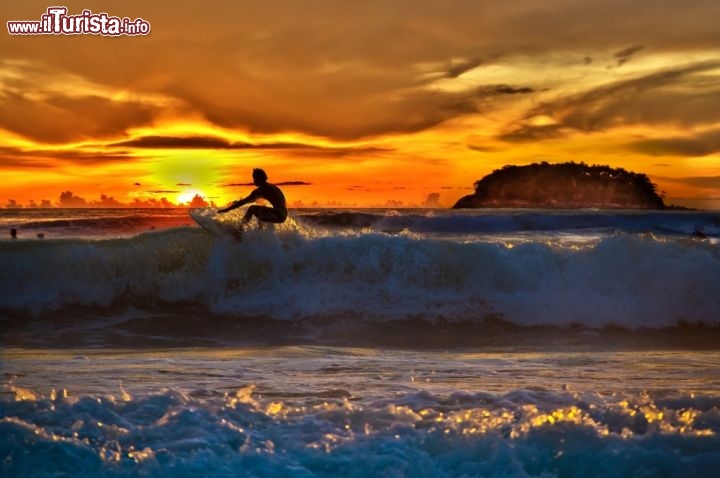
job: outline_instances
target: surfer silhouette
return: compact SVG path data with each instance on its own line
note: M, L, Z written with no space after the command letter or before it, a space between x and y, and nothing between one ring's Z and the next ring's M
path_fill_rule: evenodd
M285 221L288 214L285 197L280 188L275 185L268 182L268 177L264 170L256 168L252 173L254 185L257 186L247 197L233 202L228 207L218 210L218 213L224 213L250 203L255 202L259 199L266 199L273 207L257 205L250 206L244 216L243 220L246 224L251 220L253 216L258 218L260 222L281 223Z

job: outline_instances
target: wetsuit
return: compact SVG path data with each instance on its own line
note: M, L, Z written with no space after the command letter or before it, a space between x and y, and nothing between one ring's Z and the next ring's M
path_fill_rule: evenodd
M232 206L226 210L233 209L262 198L268 201L274 207L269 207L257 205L250 206L245 215L245 221L249 221L253 215L261 221L276 223L281 223L285 221L288 214L285 197L281 190L276 186L270 183L266 182L261 184L244 199L234 202Z

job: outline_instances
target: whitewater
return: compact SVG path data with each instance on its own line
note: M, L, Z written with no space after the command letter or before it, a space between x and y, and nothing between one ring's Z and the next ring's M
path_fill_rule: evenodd
M589 211L295 210L287 223L271 229L249 228L241 239L216 237L198 227L184 210L0 210L0 228L18 230L18 239L0 238L0 315L2 326L3 393L0 402L0 456L4 476L707 476L720 465L720 213L701 211ZM226 221L238 221L242 211L232 211Z

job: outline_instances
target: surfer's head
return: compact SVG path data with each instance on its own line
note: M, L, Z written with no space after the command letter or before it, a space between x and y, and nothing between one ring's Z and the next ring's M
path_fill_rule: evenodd
M256 185L267 182L268 178L267 175L264 170L259 168L254 168L252 174L253 180Z

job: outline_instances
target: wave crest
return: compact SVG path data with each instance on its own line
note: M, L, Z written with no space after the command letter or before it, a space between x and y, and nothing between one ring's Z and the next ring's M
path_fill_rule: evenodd
M624 235L606 238L591 246L576 247L530 242L513 246L494 243L421 239L408 235L358 234L309 237L294 231L250 231L241 242L215 238L197 229L183 228L143 234L134 238L98 241L70 240L0 243L0 262L2 266L0 308L8 311L41 313L73 306L106 307L128 305L198 304L213 313L246 316L267 316L282 320L298 320L321 317L352 317L375 321L416 319L452 322L481 321L491 315L521 325L582 325L595 328L613 324L628 328L673 326L685 322L720 326L720 246L701 242L657 240L650 236Z

